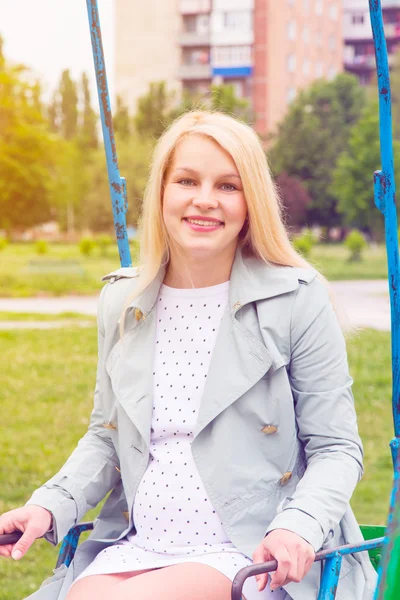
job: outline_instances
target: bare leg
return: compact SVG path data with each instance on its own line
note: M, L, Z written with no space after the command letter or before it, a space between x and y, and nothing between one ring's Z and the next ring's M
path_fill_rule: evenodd
M81 579L72 586L66 597L66 600L80 600L94 598L98 600L108 595L111 589L115 590L116 585L126 580L150 571L148 570L144 570L140 571L105 575L94 575L85 577ZM118 598L113 596L114 600Z
M148 571L137 573L91 576L81 579L72 589L65 600L109 600L109 598L116 600L153 600L157 598L161 600L230 600L232 582L224 575L217 570L207 565L194 563L180 564Z

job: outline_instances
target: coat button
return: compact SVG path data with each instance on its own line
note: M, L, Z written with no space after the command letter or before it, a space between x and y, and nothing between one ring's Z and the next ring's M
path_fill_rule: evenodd
M234 309L235 310L239 310L242 306L242 305L239 301L235 303L233 307Z
M126 521L129 522L129 512L127 511L123 511L123 513L122 513Z
M266 434L269 435L277 432L278 430L279 429L275 426L270 424L265 426L264 426L262 430L261 431Z
M140 321L143 317L143 314L141 310L137 308L135 310L135 317L136 321Z
M119 467L117 466L115 466L115 468L120 475L121 471Z
M104 422L102 426L107 429L113 430L117 430L117 427L111 422Z
M289 471L285 473L284 474L280 480L279 481L280 485L284 486L285 485L289 482L292 476L292 472L289 472Z

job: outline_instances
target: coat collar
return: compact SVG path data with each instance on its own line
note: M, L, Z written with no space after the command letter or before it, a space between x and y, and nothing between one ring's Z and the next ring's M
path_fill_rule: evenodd
M257 258L244 256L240 247L236 251L230 278L229 303L231 315L235 315L238 310L249 303L285 294L295 290L301 282L308 283L318 274L314 269L302 269L268 264ZM166 271L166 266L162 265L155 278L127 308L125 314L133 309L139 309L145 317L151 312L156 303L160 287L164 279ZM117 273L122 273L125 269L120 269ZM137 272L130 276L137 276Z

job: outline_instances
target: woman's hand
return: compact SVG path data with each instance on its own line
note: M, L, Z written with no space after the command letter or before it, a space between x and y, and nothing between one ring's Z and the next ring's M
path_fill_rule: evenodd
M24 533L22 536L15 544L9 544L4 546L0 546L0 556L11 557L18 561L24 555L36 539L42 537L51 528L52 516L50 512L39 506L33 505L29 505L24 507L18 508L5 513L0 516L0 535L13 532L18 530Z
M291 582L300 582L310 569L315 559L315 553L311 545L298 535L288 530L282 529L276 529L268 534L257 548L253 554L253 560L254 564L266 562L275 559L278 563L278 567L276 571L271 574L271 590L274 590ZM268 581L268 573L256 576L258 586L260 591L264 589Z

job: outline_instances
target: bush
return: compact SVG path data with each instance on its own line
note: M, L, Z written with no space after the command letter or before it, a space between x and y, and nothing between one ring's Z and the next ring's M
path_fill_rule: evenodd
M352 230L347 236L344 243L345 245L350 251L349 262L360 261L362 258L362 250L368 245L362 233L357 230Z
M81 253L85 256L90 256L92 253L94 249L96 244L94 240L89 237L85 237L87 238L82 238L79 243L79 249Z
M0 251L4 250L8 244L8 242L6 238L2 237L0 237Z
M304 232L300 236L296 236L293 240L293 246L295 247L296 251L303 255L304 257L308 257L312 249L316 242L316 239L314 235L309 229Z
M102 235L97 237L96 241L98 246L99 246L101 253L103 257L107 256L107 252L108 248L112 245L113 241L114 241L112 237L108 235Z
M47 254L49 249L48 244L46 241L42 240L38 240L35 244L35 251L38 255L42 255Z

